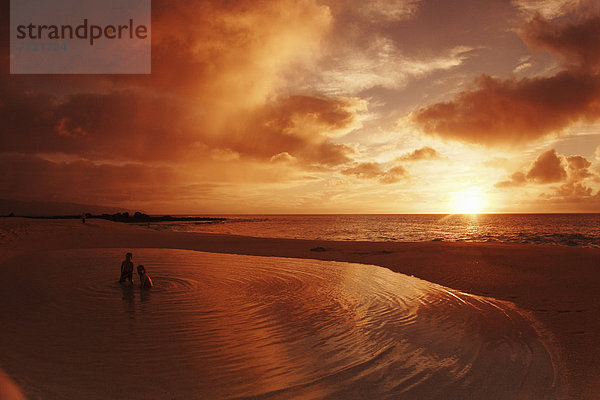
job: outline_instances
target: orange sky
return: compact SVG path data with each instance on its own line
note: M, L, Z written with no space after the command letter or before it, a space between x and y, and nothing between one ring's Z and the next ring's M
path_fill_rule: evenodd
M0 167L0 198L77 202L172 213L414 213L475 211L492 212L600 212L600 4L595 0L460 0L320 1L306 0L152 1L152 75L116 75L60 76L8 75L8 28L2 42L4 58L0 80ZM2 1L2 26L8 27L8 4Z

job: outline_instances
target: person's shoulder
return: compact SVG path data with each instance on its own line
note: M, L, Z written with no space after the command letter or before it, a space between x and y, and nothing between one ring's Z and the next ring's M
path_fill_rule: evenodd
M153 283L152 280L149 275L146 274L144 280L144 284L147 288L151 288L153 287Z

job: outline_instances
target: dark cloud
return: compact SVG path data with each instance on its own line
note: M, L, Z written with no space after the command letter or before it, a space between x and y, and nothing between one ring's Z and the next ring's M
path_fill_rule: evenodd
M377 178L383 175L383 172L378 163L372 162L363 162L365 163L360 163L353 167L349 168L343 170L342 173L346 175L353 175L359 178L364 179L372 179Z
M593 176L593 174L587 169L591 166L591 162L585 158L581 156L570 156L566 158L568 165L569 176L571 176L573 180L578 180Z
M401 166L395 166L386 171L383 176L380 177L380 182L382 183L389 184L398 182L404 179L407 175L406 169Z
M132 92L117 92L106 94L76 94L61 102L55 97L43 93L35 94L25 92L0 99L0 119L7 122L0 133L4 151L28 154L56 152L79 155L88 158L94 158L124 160L164 160L182 157L191 140L184 140L185 133L183 124L186 120L186 109L174 101L167 101L161 97L150 96Z
M449 101L430 105L417 110L413 115L413 120L428 134L434 134L444 138L485 145L515 145L539 139L553 133L558 133L577 122L594 122L600 119L600 77L597 72L600 61L600 17L592 16L575 23L556 25L538 15L526 24L521 31L522 38L533 46L542 48L565 57L568 62L567 69L552 76L520 79L499 79L484 74L476 80L474 88L462 92Z
M557 154L555 150L551 149L539 155L526 172L518 171L511 175L510 179L505 181L499 182L495 186L499 188L507 188L527 185L530 184L560 184L560 186L553 188L553 192L543 194L542 197L566 200L572 201L591 198L593 194L593 189L585 185L584 179L596 177L589 170L591 163L584 157L576 155L567 157L563 155Z
M505 188L519 186L524 185L527 181L526 175L522 172L518 171L511 175L510 179L505 181L498 182L495 186L499 188Z
M364 163L359 163L352 167L342 170L342 174L355 176L361 179L376 179L385 184L389 184L398 182L407 176L407 171L401 166L395 166L386 171L382 169L378 163L372 162L362 162Z
M342 164L350 161L353 150L347 146L333 143L328 139L341 131L351 128L354 123L354 114L349 109L353 106L345 100L304 96L292 96L280 100L276 103L267 105L256 112L241 126L231 126L226 134L215 138L216 142L209 144L225 146L234 150L243 155L251 155L269 160L278 154L285 153L305 163L332 166Z
M477 89L463 92L450 101L436 104L420 109L412 117L423 129L424 133L435 134L445 138L486 145L513 145L538 139L554 132L558 132L579 121L591 122L600 119L600 77L575 72L565 71L551 77L500 80L486 75L481 76L476 82Z
M294 169L326 168L351 161L353 149L330 140L355 125L353 100L315 96L292 96L280 89L282 71L313 56L332 21L329 8L313 0L295 1L234 0L225 2L156 0L153 5L152 75L114 75L0 76L0 139L3 164L7 172L3 182L7 197L12 193L21 197L68 196L60 200L94 202L94 197L126 195L137 182L163 182L165 187L186 186L180 190L185 193L202 176L218 175L233 180L243 176L257 174L258 164L282 159L284 153L294 160ZM156 165L170 165L173 170L193 167L200 170L192 177L178 174L162 179ZM34 156L40 154L49 159L87 160L56 164ZM118 175L130 176L131 185L120 186ZM155 196L140 186L136 193L141 198ZM8 32L1 44L8 50ZM12 153L10 160L18 167L11 168L6 153ZM5 22L9 13L1 13Z
M527 179L533 182L542 184L559 182L565 180L567 176L567 173L563 164L562 160L558 155L554 149L552 149L539 155L528 172L526 176Z
M404 154L397 159L400 161L413 161L430 160L437 159L441 158L440 154L434 149L425 145L424 147L415 150L409 153Z
M600 211L600 190L595 193L593 189L580 182L568 182L556 187L555 186L551 192L541 194L540 199L559 208L563 209L568 206L566 210L570 211L574 210L590 212L596 212Z
M591 197L593 192L592 188L586 186L581 183L570 182L560 186L555 192L554 195L555 197L559 197L571 199Z
M53 162L33 156L0 154L0 168L3 172L0 176L0 197L45 201L72 201L82 203L116 204L129 201L162 201L185 195L180 186L177 173L168 167L153 167L136 164L115 165L97 164L89 161L81 160L70 162Z
M28 154L60 152L95 159L150 161L179 161L205 157L210 149L230 149L245 157L268 160L275 155L285 152L307 163L335 165L349 161L350 148L329 142L329 135L349 127L354 123L354 114L348 110L352 105L346 100L300 96L287 97L248 112L240 112L237 119L222 127L210 127L210 116L197 113L192 105L180 100L166 96L151 95L132 91L123 91L104 94L75 94L61 102L55 96L27 92L0 97L0 119L6 122L0 133L4 151Z
M563 56L570 68L581 68L589 70L597 70L600 65L600 16L592 16L582 21L576 22L568 22L561 24L556 24L552 23L538 14L521 28L520 34L524 41L535 48L540 48L553 53Z

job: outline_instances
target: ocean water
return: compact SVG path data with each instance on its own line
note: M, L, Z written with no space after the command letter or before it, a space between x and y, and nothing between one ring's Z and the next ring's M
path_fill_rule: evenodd
M0 268L1 299L0 364L31 399L232 399L236 398L313 399L546 399L555 396L555 371L550 353L530 321L511 305L486 298L466 294L379 267L347 263L204 253L191 251L158 249L90 249L31 253L11 259ZM134 252L134 261L145 265L156 286L149 291L117 283L120 261L127 250Z
M264 237L335 240L388 241L460 241L541 244L595 247L600 247L600 214L481 214L479 215L262 215L244 216L236 215L226 216L228 221L215 223L195 222L185 222L142 224L148 227L159 230L189 231Z

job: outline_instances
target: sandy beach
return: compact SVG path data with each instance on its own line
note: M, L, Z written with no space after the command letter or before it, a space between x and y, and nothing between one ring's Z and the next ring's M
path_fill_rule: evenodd
M600 376L596 361L600 356L600 324L596 317L600 304L600 275L597 270L600 260L600 249L553 246L510 245L504 244L425 242L418 243L364 242L348 242L255 238L238 236L154 231L135 226L99 220L88 220L85 225L78 220L39 220L16 218L2 218L0 222L0 262L4 263L12 257L47 250L109 248L155 248L197 250L206 252L338 261L378 265L403 274L411 275L461 291L511 302L521 309L526 311L541 324L540 329L544 331L556 357L553 361L558 373L559 392L564 399L595 399L600 397Z

